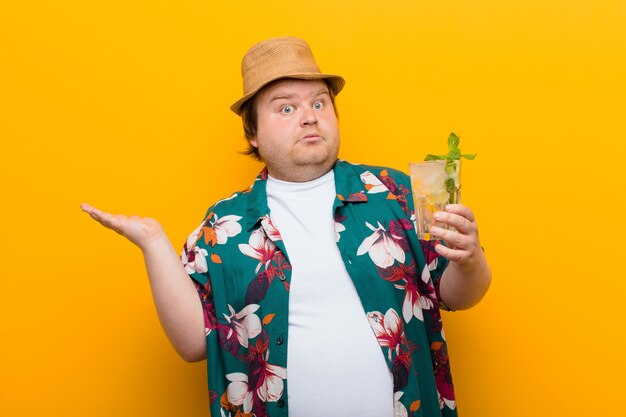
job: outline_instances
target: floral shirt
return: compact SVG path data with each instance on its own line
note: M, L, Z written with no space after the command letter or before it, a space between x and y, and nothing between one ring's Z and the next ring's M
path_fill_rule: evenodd
M393 378L395 416L456 416L456 406L440 312L439 281L448 261L436 253L432 243L418 240L415 229L413 203L409 177L402 172L386 168L352 164L338 159L333 169L337 194L333 205L337 245L363 305L369 323L386 359ZM288 309L291 267L280 232L271 220L266 195L267 170L264 169L249 188L217 203L208 210L206 217L185 243L181 256L183 264L195 284L203 304L207 349L207 367L211 415L227 417L288 417L287 373Z

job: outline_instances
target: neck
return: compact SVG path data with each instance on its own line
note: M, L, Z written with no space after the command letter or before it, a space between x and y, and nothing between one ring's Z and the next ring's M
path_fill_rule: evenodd
M268 171L269 175L276 179L289 182L305 182L314 180L322 176L332 170L335 161L332 161L332 163L321 166L304 166L291 169L282 169L275 167L268 167Z

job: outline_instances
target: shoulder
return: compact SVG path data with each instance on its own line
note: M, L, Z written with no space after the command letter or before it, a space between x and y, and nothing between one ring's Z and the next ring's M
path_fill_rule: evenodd
M217 201L210 207L208 211L223 213L244 211L246 206L248 190L233 192L229 197L223 198Z
M410 176L399 170L390 167L349 163L345 161L340 161L345 171L350 172L354 171L360 178L366 190L367 195L377 195L384 196L384 202L387 204L397 204L402 210L407 218L412 216L412 202Z
M391 167L363 164L358 164L339 159L338 163L347 168L352 170L355 174L360 176L361 180L365 183L377 180L381 182L393 193L400 185L410 189L410 179L409 175L402 171Z
M375 175L391 176L394 178L409 178L408 174L398 169L393 168L385 166L372 165L366 164L362 164L351 162L344 160L340 159L336 162L344 167L348 167L358 174L366 172L370 172Z
M254 183L247 188L243 190L233 192L230 196L222 198L215 202L207 209L206 214L214 213L219 215L236 214L244 215L248 206L248 198L254 185Z

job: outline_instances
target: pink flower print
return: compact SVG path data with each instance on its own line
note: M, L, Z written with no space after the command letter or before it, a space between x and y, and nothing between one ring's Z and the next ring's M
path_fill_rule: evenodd
M390 191L388 192L392 195L398 196L398 185L397 185L395 180L389 176L389 172L385 169L383 169L380 173L380 180L385 186Z
M269 215L264 215L261 219L261 224L264 230L267 237L272 241L277 241L282 239L280 233L276 227L273 223Z
M341 235L340 237L340 233L346 230L345 226L342 224L336 221L334 222L334 226L335 238L336 242L339 242Z
M339 243L340 237L341 239L340 233L346 230L346 227L342 224L345 219L346 221L346 216L342 215L337 212L334 216L334 223L335 241Z
M421 276L421 278L422 282L427 283L429 283L431 278L430 269L427 264L422 271Z
M439 241L431 240L430 241L420 240L420 242L425 258L428 267L431 271L437 268L438 260L440 256L434 249L437 243L441 243Z
M204 273L208 271L208 267L206 257L208 253L205 249L195 246L190 249L192 250L187 250L187 244L185 244L181 253L181 261L187 273L190 274L197 272L198 273Z
M411 222L405 219L400 219L396 220L390 220L387 230L390 235L394 237L394 239L400 246L404 252L410 252L410 246L408 242L407 230L412 230L412 226Z
M264 402L275 402L279 400L283 393L284 388L284 384L283 380L287 378L287 370L279 366L270 364L266 361L269 357L269 348L264 355L259 355L250 363L250 374L258 377L258 379L251 381L253 386L256 390L256 395Z
M208 336L212 330L217 329L217 323L215 309L212 292L211 286L211 282L209 279L206 284L202 285L194 280L194 285L201 299L203 306L203 312L205 327L205 335Z
M431 352L434 358L434 364L435 380L440 402L440 408L446 406L452 409L456 408L455 398L451 375L447 349L444 342L433 342L431 345Z
M254 313L261 307L257 304L251 304L244 307L240 312L236 313L232 306L228 305L231 314L229 315L223 314L230 328L226 338L230 339L235 332L239 343L246 348L248 347L248 340L253 338L259 335L262 329L260 318Z
M207 218L199 228L196 241L203 237L205 244L209 245L212 247L218 244L226 244L228 237L233 237L240 233L242 229L240 224L238 222L241 218L240 216L232 215L227 215L220 218L214 213L212 212L208 214ZM190 244L191 237L195 234L191 235L188 244Z
M431 279L430 268L429 266L425 266L422 272L420 285L420 305L423 310L430 310L434 308L437 299L436 296L436 292L433 283Z
M394 264L394 260L398 260L401 264L405 262L405 253L399 243L395 240L402 241L403 237L394 235L390 233L378 222L378 228L373 227L370 223L366 222L367 227L374 232L373 234L363 240L357 251L357 255L362 255L367 252L374 263L381 268L386 268Z
M366 171L359 176L364 184L368 194L371 194L384 192L388 192L389 190L375 175L368 171Z
M395 351L396 355L400 354L400 346L405 336L404 337L403 325L398 315L394 309L390 308L384 315L380 312L376 311L367 314L368 321L381 347L389 347L388 357L390 362L392 359L392 352Z
M253 405L253 391L249 389L248 380L248 376L244 373L232 373L225 376L231 382L227 388L227 397L230 403L236 406L243 406L244 413L250 413Z
M256 273L258 273L262 265L268 266L272 260L276 251L278 250L275 244L270 240L266 236L263 228L259 228L251 234L248 244L239 244L238 246L241 252L246 255L260 261L255 270Z
M205 223L204 219L203 222L191 233L187 239L186 244L186 248L190 250L194 248L199 238L200 234L201 231Z
M249 374L253 376L253 380L249 380L248 375L241 373L232 373L225 376L231 382L227 388L227 396L229 401L234 405L238 406L243 405L243 409L244 413L249 413L252 409L254 403L255 397L263 402L275 402L279 400L283 393L284 389L284 380L287 376L287 372L285 368L267 363L267 359L269 355L269 350L267 350L265 355L257 355L255 359L250 365Z
M400 391L398 391L394 393L394 417L407 417L408 413L406 408L399 399L403 396L404 392Z
M213 223L213 227L217 238L217 244L226 244L228 237L233 237L240 233L242 229L241 225L237 222L243 217L234 215L228 215L218 218L217 215L214 215Z
M407 271L400 275L403 282L394 284L395 288L406 291L402 309L404 321L407 323L414 317L421 321L424 321L423 313L422 309L432 309L434 306L433 300L421 294L421 287L425 286L419 282L416 274L414 263L411 263L410 268L402 268ZM422 272L421 279L426 284L430 278L430 272L426 266Z
M405 297L403 303L403 319L408 323L414 317L418 318L420 321L424 321L422 310L429 310L433 308L435 304L436 297L434 288L430 279L430 273L426 266L422 273L421 280L416 273L416 266L414 261L410 261L408 265L401 264L395 265L385 269L378 267L378 272L381 278L394 283L395 288L405 291Z
M211 211L205 220L191 233L187 239L185 252L195 250L197 242L204 237L204 242L212 247L218 244L226 244L228 237L233 237L240 233L242 229L238 222L241 218L240 216L232 215L223 216L221 219ZM180 256L183 263L190 262L182 256Z
M417 284L410 276L406 278L403 278L404 284L393 284L398 289L405 290L405 297L403 303L402 311L403 317L406 323L409 323L412 318L415 317L420 321L424 321L420 300L421 298Z

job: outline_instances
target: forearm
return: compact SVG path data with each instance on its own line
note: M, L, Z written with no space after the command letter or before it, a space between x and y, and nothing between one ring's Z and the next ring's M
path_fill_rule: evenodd
M483 297L486 293L491 283L491 271L483 251L479 250L474 261L461 268L456 262L451 262L442 275L440 285L440 293L443 303L452 310L458 310L467 309L477 304Z
M158 316L165 333L180 356L187 361L197 361L204 358L206 345L202 305L195 287L181 263L179 258L167 237L163 234L163 237L153 241L147 246L142 248L145 263Z

